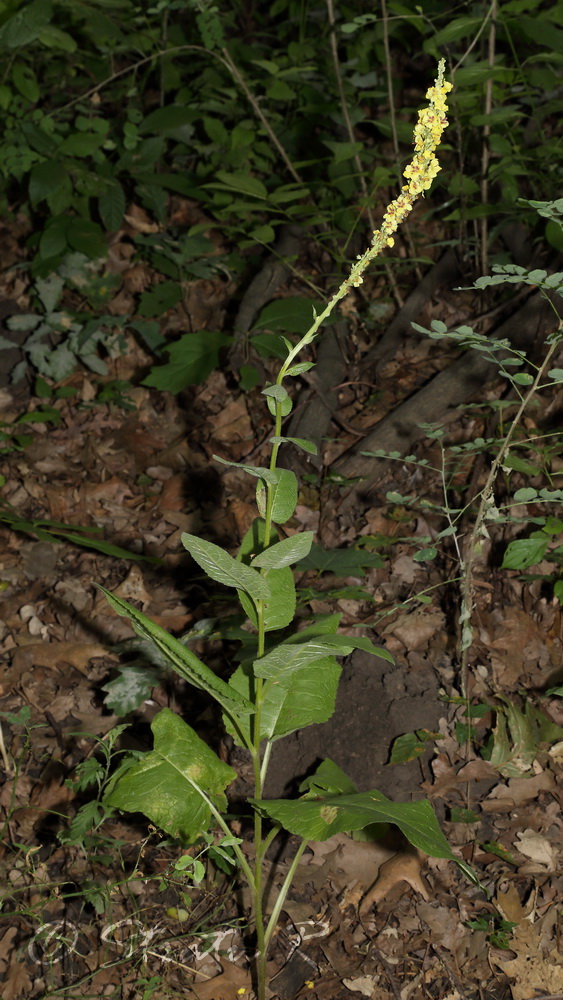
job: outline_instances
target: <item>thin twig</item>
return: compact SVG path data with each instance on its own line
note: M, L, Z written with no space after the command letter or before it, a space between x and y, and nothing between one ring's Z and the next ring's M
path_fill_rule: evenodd
M283 161L288 171L296 182L300 184L304 183L302 179L295 169L289 158L287 153L263 113L256 99L248 87L238 68L232 60L227 48L222 48L222 60L241 89L250 103L255 114L266 131L272 143L275 147Z
M493 70L495 59L496 35L497 0L492 0L491 11L491 21L489 29L488 50L488 63L490 74L486 84L485 97L485 114L490 115L492 108ZM488 174L490 159L490 147L489 140L491 129L490 124L486 123L483 128L481 166L481 203L483 207L488 203L489 189L489 181ZM481 273L486 276L488 269L488 217L484 214L481 220Z
M0 725L0 754L2 758L4 765L5 770L8 777L13 777L15 772L11 762L8 755L5 744L3 732L1 722Z
M250 104L256 116L265 129L272 143L278 152L293 179L299 184L303 184L303 180L295 170L284 148L260 108L258 103L231 57L226 48L221 49L221 54L197 45L181 45L157 51L129 66L112 74L99 84L70 101L56 112L60 114L69 109L79 102L88 99L126 74L134 72L151 61L175 54L188 51L196 51L213 57L224 65L243 92Z

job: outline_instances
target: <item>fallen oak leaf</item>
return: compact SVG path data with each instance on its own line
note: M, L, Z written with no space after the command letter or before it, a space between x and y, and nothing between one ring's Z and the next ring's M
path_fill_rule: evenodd
M400 852L382 864L376 881L370 890L365 894L360 907L360 918L365 917L372 906L377 906L379 902L387 896L394 887L402 882L408 883L416 892L420 893L425 901L429 901L430 897L427 886L421 874L420 869L424 855L416 850Z
M14 1000L23 993L27 995L31 992L33 985L24 964L18 959L14 958L10 963L3 984L2 1000Z

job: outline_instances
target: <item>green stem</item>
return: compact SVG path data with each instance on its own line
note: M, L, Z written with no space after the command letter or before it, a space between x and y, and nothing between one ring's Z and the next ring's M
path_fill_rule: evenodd
M304 852L308 845L309 841L304 839L301 843L291 863L273 908L265 933L265 948L267 949L277 924L282 909L293 880L299 862ZM265 967L266 956L264 953L264 969Z
M232 837L232 832L227 823L221 814L210 799L196 782L186 774L186 779L197 792L207 805L218 824L228 837ZM243 853L238 844L234 844L233 849L240 867L244 874L251 891L254 891L255 883L255 877Z
M262 760L261 769L261 782L260 797L262 794L262 790L264 786L266 776L270 757L273 744L269 739L266 743L266 745Z

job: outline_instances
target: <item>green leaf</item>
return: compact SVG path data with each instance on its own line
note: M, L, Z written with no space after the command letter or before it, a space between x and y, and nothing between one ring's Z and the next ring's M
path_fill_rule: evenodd
M536 489L529 487L525 488L518 489L514 494L514 500L519 503L522 502L527 502L535 500L538 496L538 492Z
M252 346L257 352L260 357L271 358L285 359L287 355L287 350L283 340L279 334L266 332L267 333L258 334L250 338L250 342Z
M277 570L270 570L267 577L272 597L265 603L264 612L264 628L266 632L287 627L293 621L296 607L296 595L295 584L291 568L287 567ZM238 596L244 610L248 617L256 627L259 625L255 606L242 590L238 590Z
M313 531L305 531L284 539L271 546L254 558L251 564L254 568L260 568L268 570L277 569L294 564L307 555L310 549L314 535Z
M558 368L554 368L548 371L548 375L554 382L558 383L563 382L563 369Z
M400 764L409 762L421 756L426 751L426 742L420 739L416 733L407 733L398 737L394 740L389 762L391 764Z
M304 780L299 787L300 792L307 792L306 798L314 798L328 794L332 795L339 794L353 794L357 793L357 787L339 766L328 757L320 763L315 773Z
M264 627L267 632L287 627L293 621L296 607L296 594L293 573L290 567L269 570L267 577L268 585L272 596L265 603L264 614Z
M507 709L508 719L503 709L498 710L496 724L493 734L493 745L490 757L490 762L503 776L511 778L520 777L529 770L537 753L537 747L533 745L533 737L524 715L514 705L508 705ZM510 727L510 741L508 737L507 721Z
M549 540L545 534L540 536L511 541L508 545L505 552L501 568L520 570L524 570L531 566L535 565L543 559L546 553Z
M178 130L193 122L196 115L194 108L187 105L170 105L158 109L148 114L138 126L139 134L156 133L165 133Z
M131 328L137 332L151 352L157 355L161 353L161 350L168 344L160 331L160 326L157 320L136 320L129 323Z
M42 28L38 36L39 40L44 47L59 49L68 53L74 53L77 48L77 41L64 31L50 24Z
M209 828L212 814L208 805L199 793L198 788L204 792L218 810L225 810L227 802L224 790L237 776L236 772L222 761L179 716L165 708L155 718L151 726L154 736L154 748L139 761L117 775L103 801L105 805L131 812L143 812L152 822L171 836L180 838L186 842L192 842Z
M107 256L107 245L101 227L96 223L86 219L80 219L76 218L71 220L66 232L66 238L70 247L84 254L91 259L96 259Z
M265 185L256 178L242 172L230 173L222 170L218 170L215 175L221 183L220 185L215 184L207 186L214 187L225 188L245 195L254 197L263 200L267 199L268 194Z
M170 360L167 364L154 367L141 384L168 391L175 395L187 386L201 384L218 364L220 348L231 344L232 338L222 333L210 331L198 331L183 335L178 342L165 346Z
M62 844L69 845L80 845L84 846L84 840L88 835L92 829L98 826L103 817L104 813L103 809L99 801L95 800L81 806L76 814L73 818L67 831L61 831L58 836Z
M423 548L421 549L413 555L413 560L417 562L424 562L433 560L437 554L437 549L434 547L430 547L428 548Z
M312 639L307 642L278 646L264 656L254 662L254 674L265 679L275 680L277 684L283 683L286 678L308 666L316 660L330 656L334 656L335 651L334 646L319 639ZM352 645L338 651L343 655L352 651Z
M539 16L536 11L534 17L520 16L517 21L518 29L528 38L540 46L544 47L549 52L563 52L563 31L552 22L551 18Z
M373 645L370 640L362 637L352 637L337 634L311 639L304 643L282 644L254 662L254 672L256 676L268 679L272 679L279 683L282 678L299 670L318 659L328 656L344 656L359 648L369 653L394 662L389 652Z
M129 619L135 631L140 637L149 641L179 675L199 689L204 691L216 700L223 709L238 720L254 713L254 707L230 688L228 684L214 674L212 670L199 660L193 652L142 613L98 584L114 611Z
M211 579L230 587L243 590L253 601L266 600L271 598L270 588L265 578L256 570L239 562L217 545L193 535L184 532L181 536L182 543L195 561Z
M291 833L309 840L324 841L336 833L360 830L374 823L391 823L399 827L410 843L431 856L458 861L441 831L431 805L427 800L410 803L393 803L377 790L361 793L329 794L315 800L308 799L290 800L250 800L261 813L268 816Z
M17 62L13 65L12 72L12 80L14 85L23 97L33 104L39 100L40 94L40 90L38 82L32 67L25 63Z
M340 578L355 576L361 577L365 576L365 567L380 567L384 564L382 558L379 554L351 548L326 550L317 543L313 543L309 554L299 565L299 570L315 570L320 573L329 572Z
M271 470L265 467L257 467L248 465L243 463L233 462L216 455L212 455L213 459L220 463L228 466L242 469L250 475L273 485L276 485L278 481L278 470Z
M282 331L290 333L303 334L309 330L314 321L314 308L318 313L323 311L323 305L318 300L302 297L276 299L268 304L260 313L254 324L255 329L267 328L272 331Z
M68 248L67 233L72 220L67 216L57 216L48 221L42 234L40 240L39 248L41 257L45 260L62 254Z
M132 664L120 666L118 676L102 686L102 690L107 692L104 702L110 711L119 716L124 716L138 709L143 702L150 697L151 691L158 683L158 676L156 672L148 667Z
M151 290L146 292L141 296L137 311L138 315L146 317L152 317L161 315L179 303L182 299L182 290L180 286L177 282L167 281L154 286Z
M91 132L87 133L78 131L65 138L59 147L59 153L75 157L87 157L92 155L101 146L104 141L105 137L98 132Z
M117 231L121 225L125 211L125 194L122 186L118 181L114 181L107 185L100 195L98 201L98 205L100 216L104 225L108 231Z
M66 169L61 163L53 160L47 160L34 166L30 172L29 187L30 201L34 207L43 200L70 183ZM66 247L66 229L70 221L65 217L65 233L64 244Z
M52 15L52 7L51 0L34 0L34 2L28 3L23 6L14 14L6 20L0 29L0 48L15 48L26 45L35 40L41 31L50 22Z
M541 470L538 466L527 461L515 453L511 453L504 457L502 464L503 468L521 472L527 475L534 476L538 475Z
M269 440L273 444L278 444L291 443L308 453L316 456L318 452L317 445L313 442L307 439L279 436L274 436Z
M118 558L136 561L146 560L147 561L156 561L151 557L144 556L130 551L98 538L94 537L93 538L70 531L59 530L58 532L65 541L73 543L83 547L90 548L94 550L113 557Z
M323 144L331 151L334 164L338 164L354 158L357 154L362 152L364 145L362 142L352 142L346 141L338 142L323 140Z
M431 39L428 40L428 46L430 46L432 51L460 38L472 36L481 25L481 19L469 16L464 16L453 18L445 27L432 35ZM424 49L428 51L426 44Z
M272 522L280 525L286 523L294 514L298 498L298 484L295 474L290 470L278 469L278 483L271 487L273 493L272 516ZM256 500L260 515L264 518L266 511L267 495L266 488L263 484L259 482L256 492Z
M283 403L290 397L287 391L281 384L273 384L261 390L262 394L274 400L279 403Z
M305 667L297 673L283 678L265 688L261 711L261 726L260 739L270 739L275 740L313 724L325 723L333 715L341 668L334 657L324 657ZM254 687L254 681L251 666L247 664L238 668L228 682L245 697L250 698ZM230 733L232 731L224 720Z
M296 595L293 574L289 567L269 570L267 578L271 596L265 604L264 613L264 629L268 631L284 628L291 623L294 617L296 605ZM237 559L248 566L253 557L267 549L264 531L266 523L260 518L256 518L242 540ZM239 598L246 613L255 626L257 625L256 608L243 591L238 590ZM272 526L268 545L276 544L277 540L276 530Z

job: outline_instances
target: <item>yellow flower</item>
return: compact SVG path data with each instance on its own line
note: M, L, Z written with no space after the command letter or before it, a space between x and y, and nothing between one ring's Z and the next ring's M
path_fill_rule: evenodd
M447 95L452 88L452 84L444 80L445 61L441 59L438 69L438 76L433 86L428 89L426 96L429 101L429 106L419 111L417 123L414 130L414 141L415 153L412 160L404 170L404 176L408 181L401 193L387 208L384 214L381 229L373 232L372 249L395 245L391 235L411 211L414 200L422 193L430 188L433 180L441 169L435 151L448 124L446 115L447 109Z

